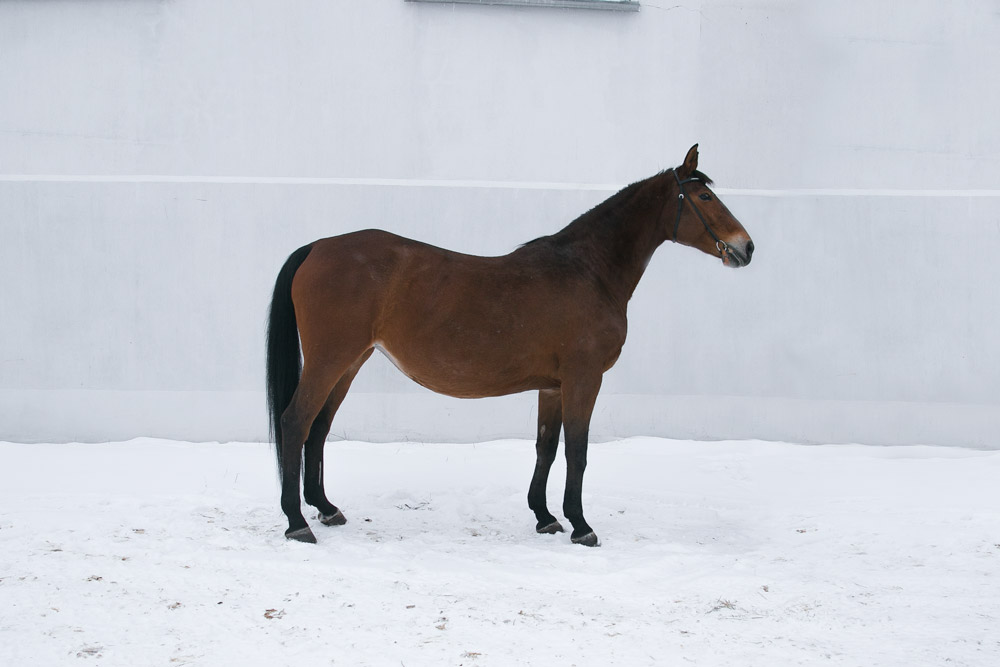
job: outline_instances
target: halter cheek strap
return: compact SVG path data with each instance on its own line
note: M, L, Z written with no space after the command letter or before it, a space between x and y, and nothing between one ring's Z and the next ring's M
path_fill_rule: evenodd
M687 199L684 185L691 182L700 181L696 176L681 180L677 174L676 169L672 169L671 171L679 187L678 202L678 208L673 231L673 242L677 243L679 227L685 201ZM705 219L692 199L690 204L695 213L705 228L716 242L716 246L720 253L725 253L728 249L728 245L717 236Z

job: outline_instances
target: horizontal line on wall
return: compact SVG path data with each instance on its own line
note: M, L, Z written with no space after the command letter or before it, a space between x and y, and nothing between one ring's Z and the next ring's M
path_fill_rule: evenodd
M222 184L275 185L324 185L431 188L514 189L541 190L583 190L618 191L622 185L542 182L461 180L324 177L215 176L133 175L22 175L6 174L0 176L0 182L109 183Z
M835 189L831 188L823 189L743 189L713 188L718 194L755 196L762 197L933 197L975 198L982 197L1000 197L1000 190L984 189L889 189L873 188L867 189L853 188Z
M520 181L503 181L452 179L405 179L383 178L230 176L140 175L14 174L0 174L0 182L47 183L116 183L155 184L225 184L248 185L312 185L487 189L614 192L625 186L621 184ZM713 188L719 194L733 196L780 197L944 197L964 198L1000 197L1000 189L903 189L881 188L805 188L795 189Z

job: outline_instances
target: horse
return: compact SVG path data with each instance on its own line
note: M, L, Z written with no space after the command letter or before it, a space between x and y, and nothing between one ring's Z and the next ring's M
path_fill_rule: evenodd
M571 542L594 547L601 543L582 513L582 485L587 459L589 425L604 373L616 363L627 336L627 305L654 251L667 240L698 249L733 268L749 264L755 247L742 225L708 187L713 182L698 169L698 144L693 145L681 165L629 185L554 234L530 241L504 256L475 256L454 252L379 230L364 230L315 241L293 252L278 273L268 316L266 351L268 411L281 485L280 505L289 522L285 538L313 544L317 541L301 511L299 477L302 473L304 501L317 509L320 523L330 526L345 524L344 513L327 499L323 479L325 442L334 418L360 368L378 348L409 378L436 392L459 398L490 397L538 390L536 462L527 497L540 534L562 533L565 529L546 507L546 486L563 428L567 469L562 512L572 525Z

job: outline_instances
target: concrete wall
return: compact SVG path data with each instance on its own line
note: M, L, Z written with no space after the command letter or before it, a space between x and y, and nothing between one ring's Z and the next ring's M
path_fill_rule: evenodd
M630 337L620 362L607 376L592 429L596 439L630 435L1000 446L1000 353L996 341L1000 296L995 248L1000 240L999 14L994 3L879 2L645 2L638 13L411 3L395 0L336 2L53 1L0 4L0 439L97 440L149 435L199 440L264 439L263 322L276 271L290 251L311 239L374 226L467 252L501 255L525 240L556 230L622 185L678 163L691 143L701 142L702 165L758 246L752 266L734 273L690 249L666 246L656 255L630 306ZM434 395L412 384L378 355L362 371L334 426L334 435L353 438L464 440L531 435L535 428L533 395L467 402Z

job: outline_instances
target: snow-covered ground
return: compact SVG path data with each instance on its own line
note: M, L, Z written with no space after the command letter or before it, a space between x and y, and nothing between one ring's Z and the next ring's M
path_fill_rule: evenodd
M640 438L592 445L583 498L588 518L604 544L595 550L570 544L568 535L538 536L525 497L533 463L533 444L520 440L471 445L330 443L327 450L327 489L350 523L330 529L313 522L319 545L286 542L270 449L261 444L194 444L143 439L126 443L46 445L0 444L0 664L5 665L570 665L998 665L1000 656L1000 452L926 447L805 446L757 442L700 443ZM550 508L559 510L562 489L560 461L549 485Z

